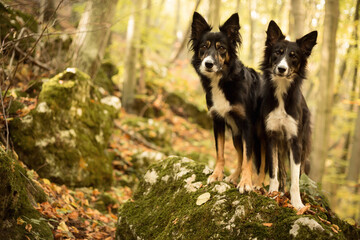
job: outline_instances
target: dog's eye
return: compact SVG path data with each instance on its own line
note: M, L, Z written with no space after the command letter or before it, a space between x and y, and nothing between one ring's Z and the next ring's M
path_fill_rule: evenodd
M277 55L282 55L284 52L284 50L282 49L280 49L275 52Z
M296 56L295 52L290 52L289 56L294 59L296 58Z
M207 47L205 44L203 46L202 44L200 48L202 49L206 49Z

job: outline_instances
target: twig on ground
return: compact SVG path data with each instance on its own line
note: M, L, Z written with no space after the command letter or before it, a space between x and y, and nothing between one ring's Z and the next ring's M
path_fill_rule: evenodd
M149 142L142 137L138 135L140 134L135 133L131 133L125 129L118 123L115 122L115 126L119 129L126 134L130 136L130 138L140 143L149 148L157 151L161 151L161 149L157 146Z

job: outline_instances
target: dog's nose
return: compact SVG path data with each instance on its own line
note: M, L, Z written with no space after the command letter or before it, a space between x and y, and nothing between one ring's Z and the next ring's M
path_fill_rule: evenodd
M284 67L280 66L277 68L279 73L284 73L287 69Z
M206 68L211 69L212 68L214 64L211 62L205 62L205 64Z

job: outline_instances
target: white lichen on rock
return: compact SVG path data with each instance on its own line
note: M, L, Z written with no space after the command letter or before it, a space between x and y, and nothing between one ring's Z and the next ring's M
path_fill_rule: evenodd
M154 170L148 170L144 176L144 180L148 183L150 183L152 185L156 183L157 181L158 175L156 171Z
M119 110L121 107L121 103L119 98L114 96L108 96L103 98L102 98L100 102L102 103L113 107L117 110Z
M181 159L181 163L188 163L193 162L195 161L186 157L184 157Z
M21 123L25 126L23 127L28 127L28 125L31 125L33 121L33 116L31 115L26 115L25 117L21 118Z
M40 113L50 113L51 111L51 110L48 106L46 102L42 102L38 104L36 108L36 111Z
M52 137L48 138L44 138L37 141L36 140L35 146L41 147L45 147L49 145L50 144L54 144L56 140L55 137Z
M295 237L298 235L298 231L300 230L301 226L305 226L309 228L313 231L313 230L320 231L324 231L324 228L317 222L313 219L305 217L303 217L298 219L294 222L294 223L289 233Z
M206 165L203 171L204 174L207 175L211 174L213 171L212 169L211 169L207 166Z
M175 180L177 180L183 176L190 172L190 170L185 167L183 167L182 168L181 163L177 163L173 165L173 167L175 174Z
M186 183L184 187L185 187L188 192L194 192L198 190L202 185L202 182L198 181L199 182L194 182L196 179L196 175L194 174L192 174L192 176L184 180Z
M221 182L219 183L221 184L216 184L212 190L213 191L215 191L219 193L220 194L225 193L223 192L227 192L225 191L231 188L230 187L227 183Z
M167 182L169 180L170 176L168 175L166 175L162 177L161 180Z

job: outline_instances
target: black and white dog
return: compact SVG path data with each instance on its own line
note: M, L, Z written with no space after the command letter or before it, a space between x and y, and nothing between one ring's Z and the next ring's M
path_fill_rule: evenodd
M219 27L220 32L211 32L212 28L200 14L195 12L193 16L192 29L190 43L194 54L191 63L200 77L203 88L206 94L206 101L209 112L213 120L213 124L217 156L215 168L213 173L208 179L208 183L223 180L224 158L225 126L230 127L232 134L234 147L236 148L238 157L238 165L236 171L227 179L236 184L241 173L241 179L238 186L240 192L251 191L253 187L252 180L252 171L254 152L256 134L254 134L254 125L255 121L258 117L256 114L257 102L256 100L260 92L260 81L259 74L252 69L245 67L241 61L237 58L237 49L241 43L239 18L237 13L232 15L223 25Z
M279 161L284 161L284 159L279 159L279 156L289 156L290 161L291 181L290 195L292 204L295 208L299 209L304 206L300 198L299 183L300 174L309 156L311 141L310 113L301 90L302 83L305 78L307 61L313 48L316 44L317 35L317 31L314 31L293 42L285 40L285 37L276 23L272 20L268 27L264 59L261 66L264 76L264 87L262 92L261 117L264 131L266 148L266 160L269 167L270 177L270 192L278 191L279 187L278 174Z

